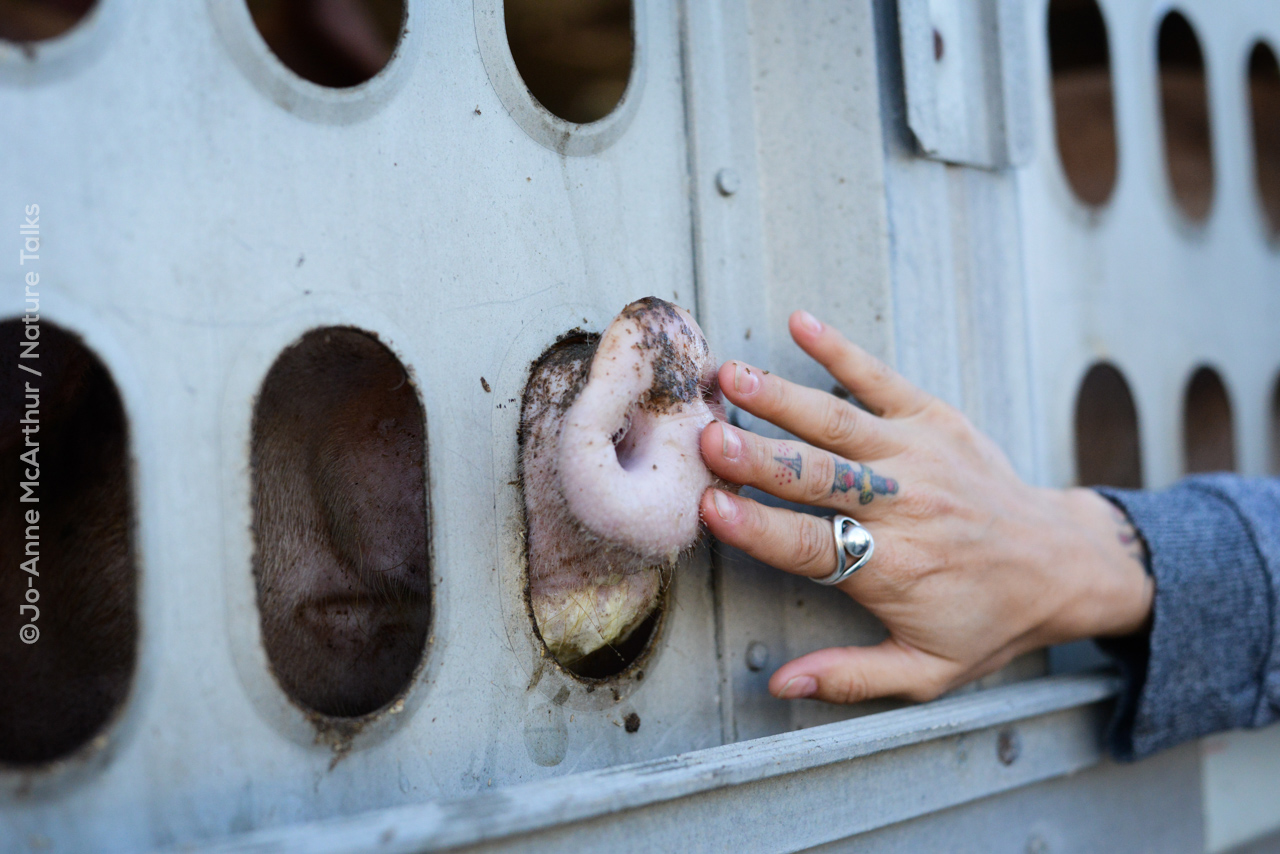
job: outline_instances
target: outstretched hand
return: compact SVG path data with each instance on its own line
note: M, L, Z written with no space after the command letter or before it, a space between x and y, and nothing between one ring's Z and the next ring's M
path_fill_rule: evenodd
M709 469L727 481L751 486L788 501L820 507L858 519L875 536L874 558L839 587L883 622L890 636L877 646L823 649L786 663L770 678L769 691L780 698L810 697L845 704L888 695L924 701L1001 668L1017 655L1044 646L1092 636L1120 636L1140 630L1149 619L1155 584L1145 571L1142 542L1119 509L1090 489L1043 489L1023 483L999 448L954 408L916 388L893 370L805 312L794 313L789 325L794 341L870 411L733 360L720 367L719 382L728 401L800 438L798 442L768 439L718 421L706 427L700 442ZM722 490L708 489L700 502L703 518L712 535L770 565L808 578L827 576L837 567L832 525L824 518L768 506Z

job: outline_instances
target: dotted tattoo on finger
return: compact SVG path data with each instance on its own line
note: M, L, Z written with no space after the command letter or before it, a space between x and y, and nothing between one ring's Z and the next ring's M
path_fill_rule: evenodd
M782 483L791 483L802 475L802 458L799 452L784 445L780 445L777 452L772 459L781 464L782 468L775 475L775 479Z

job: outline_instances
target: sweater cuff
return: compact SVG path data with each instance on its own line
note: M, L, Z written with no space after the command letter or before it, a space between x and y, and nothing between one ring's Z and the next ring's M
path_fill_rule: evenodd
M1111 751L1117 759L1132 760L1210 733L1259 724L1259 708L1267 704L1263 689L1272 647L1272 590L1266 567L1245 517L1221 488L1224 475L1189 478L1162 493L1099 488L1098 492L1124 510L1148 546L1148 569L1156 583L1150 634L1100 641L1101 648L1117 660L1127 681L1107 734Z

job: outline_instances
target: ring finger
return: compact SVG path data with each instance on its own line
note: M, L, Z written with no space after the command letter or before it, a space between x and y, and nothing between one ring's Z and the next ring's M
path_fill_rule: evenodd
M900 485L896 478L884 476L865 465L854 462L799 442L767 439L717 421L703 431L701 441L703 455L710 469L725 480L755 487L785 500L847 511L866 508L875 501L893 497L899 493Z
M709 530L720 542L734 547L771 566L809 578L820 578L830 575L837 566L835 534L830 519L772 507L717 489L707 489L702 498L702 517ZM878 565L885 559L884 546L877 542L875 560ZM838 586L844 588L859 577L855 575Z

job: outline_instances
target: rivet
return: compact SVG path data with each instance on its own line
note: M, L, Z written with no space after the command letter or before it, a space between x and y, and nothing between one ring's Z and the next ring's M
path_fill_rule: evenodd
M768 663L770 652L768 648L765 644L758 641L753 641L748 646L746 652L746 664L749 670L756 672L761 671Z
M730 168L722 168L717 173L715 179L716 185L721 195L728 197L737 193L740 187L740 179L736 171Z
M1018 758L1020 754L1020 739L1017 732L1014 728L1010 727L1001 730L998 735L997 744L997 755L1000 762L1006 766L1012 765Z

